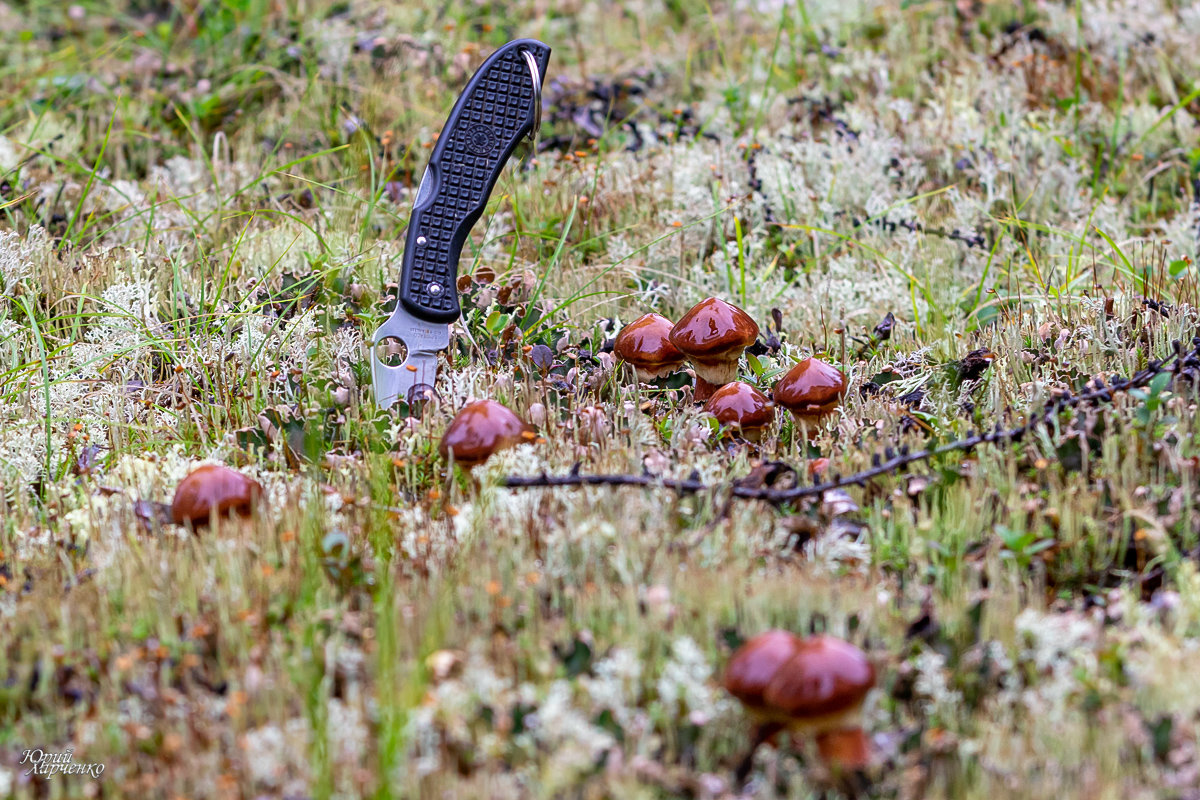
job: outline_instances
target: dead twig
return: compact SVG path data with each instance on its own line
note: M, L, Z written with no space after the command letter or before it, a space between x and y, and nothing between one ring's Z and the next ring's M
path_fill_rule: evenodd
M887 447L882 458L877 453L870 468L845 476L834 474L831 480L818 484L778 489L768 487L739 485L736 481L725 486L711 485L694 478L684 480L664 478L652 475L612 474L586 475L574 471L569 475L507 476L498 485L509 488L565 487L580 486L632 486L667 489L683 494L698 493L726 487L730 498L761 500L777 506L809 498L816 498L831 490L865 484L872 480L905 470L913 464L954 452L967 452L986 444L1019 442L1028 434L1055 419L1062 411L1084 405L1097 405L1113 401L1116 394L1147 386L1157 376L1171 371L1178 376L1185 369L1200 370L1200 337L1192 339L1192 349L1185 352L1179 340L1173 342L1173 354L1164 359L1154 361L1128 378L1112 380L1108 385L1099 377L1092 379L1096 388L1077 394L1065 393L1055 398L1039 413L1030 414L1025 423L1009 429L997 427L990 432L975 432L965 438L936 447L913 451L906 447L895 450Z

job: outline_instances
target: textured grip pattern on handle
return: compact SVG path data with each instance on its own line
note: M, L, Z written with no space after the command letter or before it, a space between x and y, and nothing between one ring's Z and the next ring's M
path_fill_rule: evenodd
M460 311L456 284L458 259L471 228L482 213L496 180L519 141L533 129L534 121L534 88L530 71L521 51L530 49L544 74L550 48L531 39L509 44L476 73L448 119L429 162L433 182L432 199L419 200L409 223L399 297L407 310L426 320L450 323L459 317Z

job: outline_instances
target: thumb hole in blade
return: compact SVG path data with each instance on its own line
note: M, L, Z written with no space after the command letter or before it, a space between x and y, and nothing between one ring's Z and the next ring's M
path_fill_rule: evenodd
M379 339L375 344L375 357L382 364L389 367L400 367L408 357L408 348L404 341L398 337L390 336Z

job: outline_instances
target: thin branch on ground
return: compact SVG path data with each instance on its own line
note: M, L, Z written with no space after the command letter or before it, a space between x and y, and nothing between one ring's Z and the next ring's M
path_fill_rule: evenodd
M1173 354L1164 359L1154 361L1128 378L1117 378L1106 384L1100 376L1092 379L1095 388L1077 394L1065 393L1050 401L1040 413L1031 414L1023 424L1006 430L998 426L993 431L973 433L965 438L934 447L913 451L904 446L897 451L887 448L882 459L877 454L871 468L844 476L835 474L831 480L817 484L781 489L740 485L736 482L723 484L707 484L697 478L668 479L648 474L581 474L574 470L567 475L507 476L500 481L499 486L510 488L567 487L582 486L637 486L672 490L683 495L724 489L734 498L761 500L777 506L803 499L820 497L830 490L865 484L872 480L903 471L911 465L953 452L968 452L986 444L1019 442L1028 434L1043 426L1048 426L1062 411L1081 406L1100 405L1113 401L1117 394L1148 386L1153 379L1165 373L1182 374L1184 370L1200 370L1200 336L1192 340L1192 350L1185 351L1178 340L1173 342Z

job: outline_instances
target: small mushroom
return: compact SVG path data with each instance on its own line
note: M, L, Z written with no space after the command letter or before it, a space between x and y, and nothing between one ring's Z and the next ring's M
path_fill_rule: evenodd
M759 329L757 323L743 310L717 298L709 297L690 309L675 325L670 332L670 340L693 364L697 378L695 396L696 401L707 400L715 389L736 379L739 360L744 350L755 342Z
M815 424L836 409L846 392L847 384L846 378L839 370L815 357L811 357L798 363L775 384L773 396L776 403L788 409L798 421Z
M494 452L535 438L534 429L503 405L493 400L479 400L465 405L456 415L446 430L439 445L439 451L444 458L453 457L454 462L468 469L486 461Z
M763 429L775 419L775 404L752 385L742 382L737 381L723 385L714 392L703 409L714 416L722 426L738 430L745 439L756 442L760 440Z
M859 648L845 641L829 635L819 635L803 639L795 655L780 667L762 694L764 706L789 718L789 729L815 735L820 756L829 766L840 769L860 769L868 765L870 759L869 744L861 726L861 709L865 698L875 683L875 668Z
M239 472L222 465L204 465L192 471L177 486L171 506L172 519L178 524L189 522L195 525L207 524L212 516L233 513L248 515L261 497L263 490L259 483Z
M638 318L622 329L615 340L613 350L616 355L634 367L639 381L645 382L664 377L679 369L685 361L685 357L671 341L669 337L673 326L670 320L658 313L648 313Z

